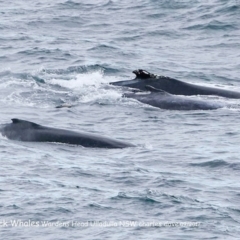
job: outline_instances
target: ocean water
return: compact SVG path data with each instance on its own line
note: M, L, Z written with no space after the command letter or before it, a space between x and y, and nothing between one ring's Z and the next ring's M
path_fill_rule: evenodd
M50 143L33 143L12 141L0 136L0 158L1 162L0 185L0 233L1 239L124 239L239 239L240 231L239 183L240 165L239 149L240 139L240 101L211 96L194 96L226 103L226 107L211 111L174 111L157 109L130 99L122 99L123 89L108 85L109 82L134 78L132 71L139 68L155 73L198 84L214 86L240 91L240 0L234 0L138 0L80 0L24 1L2 0L0 11L0 124L10 123L11 118L25 119L43 125L99 134L135 144L135 148L115 149L98 149ZM61 103L73 104L72 108L54 108Z

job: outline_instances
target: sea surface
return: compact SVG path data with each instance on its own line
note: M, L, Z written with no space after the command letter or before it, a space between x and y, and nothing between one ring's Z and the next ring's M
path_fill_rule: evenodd
M12 118L24 119L46 126L99 134L135 144L136 147L121 149L101 149L52 143L17 142L0 136L0 239L44 239L48 240L77 239L130 239L240 239L240 101L213 96L196 96L192 97L224 103L227 107L206 111L181 111L161 110L121 96L125 92L121 87L110 86L109 82L134 79L132 71L141 68L153 73L207 86L213 86L240 91L240 0L234 0L89 0L44 0L28 1L0 0L0 125L10 123ZM73 104L72 108L55 108L62 103Z

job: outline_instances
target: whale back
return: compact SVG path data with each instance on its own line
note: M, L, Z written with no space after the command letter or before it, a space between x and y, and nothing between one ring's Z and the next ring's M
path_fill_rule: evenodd
M165 76L157 75L148 72L145 70L140 69L132 71L136 75L135 79L115 82L109 83L112 85L125 87L134 88L144 91L146 90L146 85L150 85L155 88L163 90L171 94L176 95L184 95L188 96L195 95L213 95L231 98L240 99L240 92L212 87L198 85L196 84L184 82L176 79Z
M112 85L126 87L135 88L144 91L146 90L146 85L150 85L155 88L160 89L172 94L177 94L175 93L182 94L182 89L187 89L189 88L188 84L176 79L165 76L160 76L147 72L146 70L138 69L139 70L135 70L132 72L136 75L135 79L131 80L127 80L109 83Z
M161 89L154 88L154 87L150 85L146 85L145 88L147 90L153 93L159 93L163 95L172 95L167 92Z
M70 144L79 145L86 147L109 148L120 148L131 147L135 146L135 145L118 140L102 136L89 133L85 133L68 130L42 126L32 122L19 119L13 118L11 123L6 125L0 129L1 134L9 139L14 140L20 141L41 142L54 142Z

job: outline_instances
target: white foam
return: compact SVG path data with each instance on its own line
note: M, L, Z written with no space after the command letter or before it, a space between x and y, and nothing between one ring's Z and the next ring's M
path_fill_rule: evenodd
M63 87L75 90L81 89L82 87L92 85L99 86L103 83L108 83L111 81L115 81L117 80L115 76L114 79L111 77L107 77L103 75L103 71L97 71L95 72L85 73L81 74L77 74L74 78L69 80L55 79L50 80L51 85L52 84L56 84Z
M106 89L103 85L103 83L108 83L112 81L117 81L116 77L113 78L104 76L103 72L101 71L98 71L94 72L81 74L77 74L73 79L68 80L58 79L54 79L50 80L50 84L55 84L62 87L70 89L76 94L80 95L80 102L85 103L92 102L109 103L119 101L122 95L122 93L113 88Z

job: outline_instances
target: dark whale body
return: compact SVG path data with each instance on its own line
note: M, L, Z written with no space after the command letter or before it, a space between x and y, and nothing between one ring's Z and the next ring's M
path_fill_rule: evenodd
M221 104L217 103L211 103L206 101L195 99L190 98L185 96L179 96L170 94L162 90L156 89L151 86L146 85L145 89L151 91L150 93L140 91L140 92L125 93L123 96L128 98L132 98L149 105L163 109L174 110L211 110L223 107Z
M172 94L179 95L188 95L186 96L195 95L215 95L229 98L233 98L237 99L240 98L240 92L238 92L222 89L210 87L202 86L184 82L168 77L162 76L158 76L150 73L144 70L139 69L132 72L136 74L136 78L132 80L121 81L109 83L117 86L121 86L139 89L144 91L146 85L150 85L155 88L160 89Z
M39 142L53 142L80 145L84 147L107 148L120 148L131 147L135 145L133 145L109 138L91 134L85 133L81 133L68 130L53 128L42 126L35 123L23 120L17 119L12 119L12 123L5 125L1 130L2 135L12 140L24 141Z

